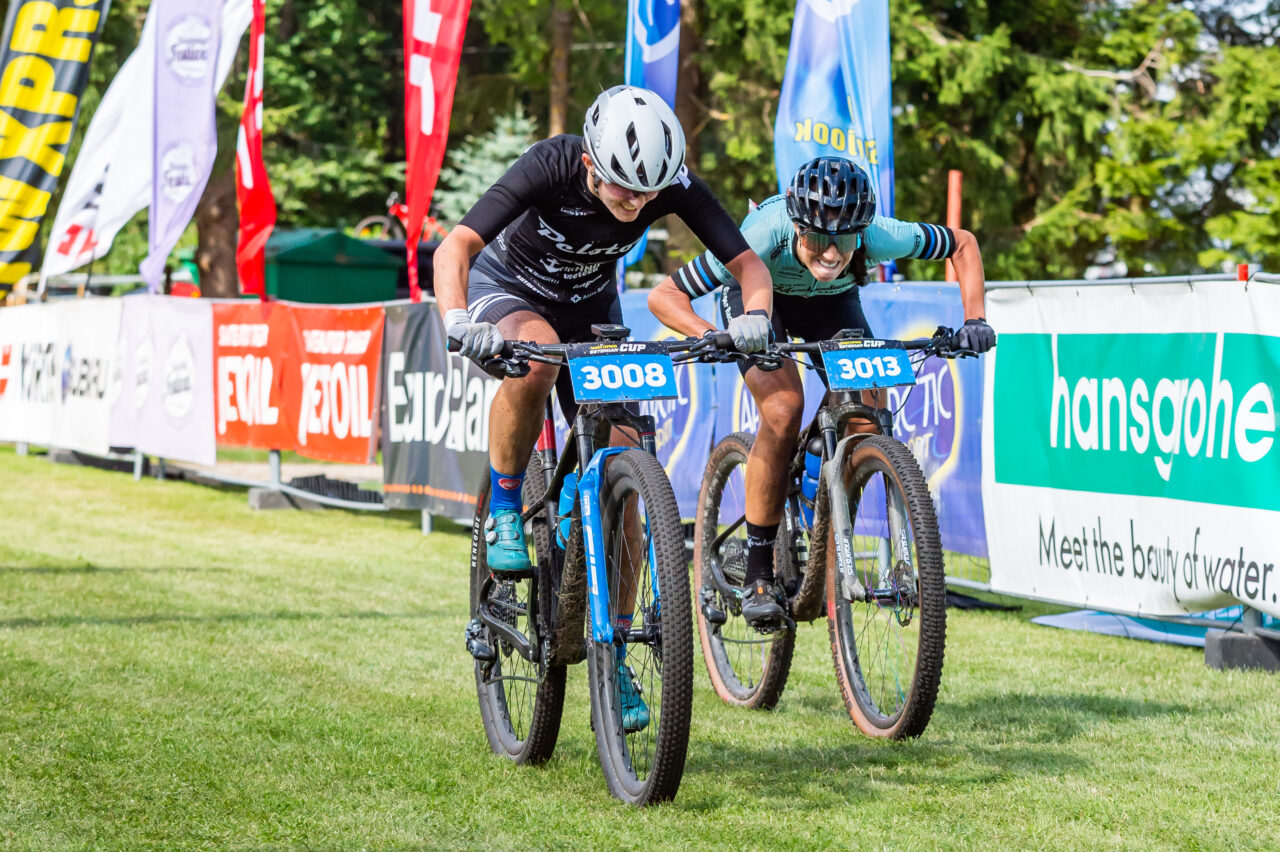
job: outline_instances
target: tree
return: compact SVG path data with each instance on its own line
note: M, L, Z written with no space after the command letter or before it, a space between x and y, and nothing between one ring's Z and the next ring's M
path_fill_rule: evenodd
M536 126L533 120L525 115L522 108L517 107L513 112L499 118L495 127L491 132L482 136L469 136L460 144L453 147L448 155L448 164L441 170L438 187L433 198L442 218L456 223L482 195L536 139Z

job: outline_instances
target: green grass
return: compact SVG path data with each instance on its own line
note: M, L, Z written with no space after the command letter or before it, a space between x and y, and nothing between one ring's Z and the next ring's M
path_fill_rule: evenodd
M871 742L854 731L836 694L823 624L802 627L792 679L777 713L753 714L724 708L708 688L699 656L689 764L676 802L641 812L610 800L595 760L582 669L574 669L557 756L544 769L517 768L488 753L461 636L465 620L467 531L453 526L424 538L416 515L378 516L333 512L251 512L244 493L64 466L0 451L0 849L358 848L984 848L1280 848L1280 680L1265 674L1209 671L1196 650L1057 631L1028 624L1026 613L950 612L944 688L925 737L907 744Z

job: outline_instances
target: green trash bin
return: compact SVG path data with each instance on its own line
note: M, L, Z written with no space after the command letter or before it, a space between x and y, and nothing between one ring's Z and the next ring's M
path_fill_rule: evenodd
M278 299L311 303L342 304L394 300L398 271L404 262L379 249L332 229L308 229L286 230L275 229L268 241L265 252L265 286L268 295Z

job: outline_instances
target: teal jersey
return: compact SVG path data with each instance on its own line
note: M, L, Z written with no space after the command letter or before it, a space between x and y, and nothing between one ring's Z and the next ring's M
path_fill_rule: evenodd
M842 293L855 286L854 275L849 272L829 282L818 282L795 254L796 232L786 209L785 196L776 195L763 202L744 219L741 230L749 245L769 268L775 293L802 297L827 296ZM893 259L942 259L952 256L956 246L954 232L944 226L904 221L876 215L858 239L866 244L866 262L868 267ZM736 283L724 264L708 250L672 275L678 285L693 298Z

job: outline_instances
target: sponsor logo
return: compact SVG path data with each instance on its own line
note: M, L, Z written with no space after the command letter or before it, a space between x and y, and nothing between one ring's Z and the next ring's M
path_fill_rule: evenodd
M60 373L58 368L54 342L44 343L23 343L20 355L20 373L21 377L20 390L21 398L23 402L47 404L58 401L60 390Z
M586 209L561 207L559 212L572 216L590 216L593 211Z
M217 405L218 411L217 429L219 435L226 435L228 422L242 422L249 426L263 425L270 426L279 423L279 408L271 403L274 384L274 367L271 358L247 354L218 357L216 365Z
M151 366L153 358L153 346L149 335L145 335L135 350L134 361L134 394L133 401L135 410L140 411L144 407L149 391Z
M222 347L249 348L262 348L267 345L269 337L269 326L264 323L253 324L245 323L230 323L218 326L218 346Z
M336 439L367 438L372 434L372 423L368 366L364 364L346 364L338 362L331 364L319 364L305 363L301 365L302 385L301 407L297 427L297 438L300 445L306 446L309 434L333 435Z
M69 399L102 399L106 394L109 376L107 363L101 358L77 357L69 344L64 352L60 377L61 399L64 403Z
M175 421L183 419L191 410L195 400L195 376L196 368L194 356L187 335L181 334L170 348L164 368L164 387L163 406L167 415Z
M569 243L566 236L558 231L539 217L537 233L554 243L556 249L569 254L588 256L606 255L616 257L624 256L638 242L638 238L627 244L620 244L615 241L607 245L597 245L593 242L577 245Z
M367 351L372 334L372 330L343 330L307 329L302 332L304 340L304 350L309 354L336 355L362 355Z
M0 397L3 397L7 389L10 379L13 345L0 346Z
M387 385L389 436L393 443L426 442L457 451L486 451L488 447L488 422L490 405L501 383L497 380L486 376L461 357L450 357L444 372L406 370L406 352L393 351L388 354Z
M523 481L514 478L500 477L498 481L499 486L505 490L514 490L521 487Z
M190 144L181 143L165 151L161 161L161 170L162 191L165 197L175 204L180 203L191 194L197 183L197 168L194 148Z
M1190 501L1280 510L1280 494L1273 485L1280 477L1280 453L1273 453L1276 427L1274 377L1280 369L1280 339L1257 334L1180 334L1066 335L1024 334L1001 336L994 389L995 480L1001 482L1106 493L1169 497Z
M208 77L212 65L213 49L213 31L209 22L202 17L190 15L182 18L171 27L166 38L165 59L172 72L185 83L194 84Z
M896 437L908 446L929 483L936 487L939 478L959 463L961 418L958 406L962 395L958 375L953 362L931 357L920 366L915 386L900 386L887 388L889 410L898 412L894 419Z

